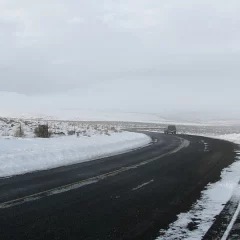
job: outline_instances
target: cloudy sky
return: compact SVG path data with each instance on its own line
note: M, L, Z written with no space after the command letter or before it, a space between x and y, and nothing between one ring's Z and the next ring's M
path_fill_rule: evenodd
M135 0L43 0L39 1L25 0L0 0L0 110L5 110L14 107L25 110L36 104L54 108L65 108L84 109L123 112L144 112L161 113L179 111L217 112L234 116L240 115L240 14L240 4L239 0Z

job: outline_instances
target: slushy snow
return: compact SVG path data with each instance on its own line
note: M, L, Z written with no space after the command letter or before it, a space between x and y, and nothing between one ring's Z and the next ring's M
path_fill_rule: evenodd
M151 138L143 134L127 132L119 132L117 133L111 133L111 135L94 135L91 137L82 137L78 138L75 136L69 136L56 138L44 139L35 138L21 139L14 138L8 139L0 138L0 177L4 177L21 174L38 170L44 170L58 167L92 160L121 153L147 145L151 142Z

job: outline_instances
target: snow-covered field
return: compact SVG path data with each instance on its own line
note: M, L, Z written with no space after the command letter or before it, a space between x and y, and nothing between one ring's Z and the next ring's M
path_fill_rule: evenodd
M92 135L91 137L83 136L78 138L75 136L68 136L48 139L32 138L22 138L0 139L0 166L1 164L0 173L0 177L13 176L11 175L21 174L33 171L53 168L57 167L91 160L124 152L136 148L144 146L150 143L151 139L144 134L125 132L109 132L109 135Z
M151 142L150 138L143 134L126 132L120 130L120 126L108 123L81 122L73 121L53 121L0 118L0 167L0 177L5 177L39 170L43 170L57 167L91 160L117 154L147 145ZM45 139L35 137L34 130L40 124L48 124L49 130L52 134L51 138ZM16 131L21 127L25 135L21 138L16 137Z
M94 135L103 135L103 134L107 135L111 132L119 132L120 128L115 126L114 124L101 123L89 122L67 121L58 121L36 120L13 119L5 118L0 118L0 138L9 138L14 137L16 132L20 126L24 133L24 138L31 138L35 137L34 130L39 125L48 125L49 130L52 134L52 137L67 136L71 132L78 132L80 136L86 136L90 137Z

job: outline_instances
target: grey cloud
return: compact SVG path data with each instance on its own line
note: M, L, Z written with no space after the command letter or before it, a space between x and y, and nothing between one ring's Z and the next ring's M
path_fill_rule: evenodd
M165 2L154 0L113 1L109 0L101 1L71 1L44 0L36 4L29 0L20 1L14 0L9 0L1 2L0 15L0 91L16 92L32 96L39 95L49 96L54 95L65 96L69 105L75 102L85 102L89 107L104 108L112 108L143 111L157 111L167 105L173 109L180 108L238 109L238 95L240 72L238 67L240 59L240 33L238 29L240 22L239 12L240 8L240 1L232 0L228 1L218 0L209 1L171 0ZM166 104L165 99L169 97L169 92L173 95ZM68 94L76 96L72 99ZM180 101L182 106L176 106Z

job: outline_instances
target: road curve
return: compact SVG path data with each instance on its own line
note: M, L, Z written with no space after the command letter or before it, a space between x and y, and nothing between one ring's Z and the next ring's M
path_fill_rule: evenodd
M159 234L159 230L165 228L176 219L177 214L188 209L199 196L201 191L206 184L219 178L221 170L233 162L235 157L234 145L228 142L201 137L187 136L167 136L157 133L147 133L153 138L153 144L143 148L116 156L106 158L45 171L36 172L10 178L0 179L0 239L94 239L155 239ZM209 143L207 152L203 141Z

